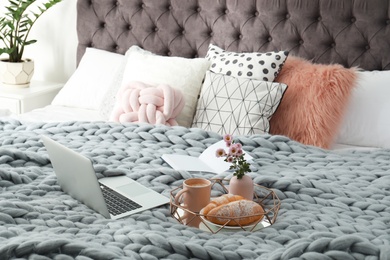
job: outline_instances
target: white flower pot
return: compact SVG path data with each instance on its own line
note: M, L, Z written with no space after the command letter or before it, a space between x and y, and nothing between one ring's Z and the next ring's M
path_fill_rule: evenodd
M3 85L8 86L19 87L24 88L30 86L30 81L34 73L34 62L30 59L26 59L22 62L9 62L3 58L0 62L0 75Z

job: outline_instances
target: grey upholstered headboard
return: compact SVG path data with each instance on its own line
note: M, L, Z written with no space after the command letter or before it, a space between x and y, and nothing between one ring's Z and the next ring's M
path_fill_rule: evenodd
M77 57L79 61L88 46L124 54L131 45L138 45L145 49L161 55L188 57L204 57L210 42L230 51L254 51L289 50L292 55L303 57L318 63L339 63L347 67L357 66L367 70L390 70L390 0L78 0L78 22L77 26L79 41Z

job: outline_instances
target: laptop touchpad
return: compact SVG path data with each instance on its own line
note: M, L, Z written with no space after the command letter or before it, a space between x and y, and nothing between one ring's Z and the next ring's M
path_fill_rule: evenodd
M132 197L142 195L146 193L151 192L152 191L136 183L130 183L132 184L127 184L122 186L116 187L116 189Z

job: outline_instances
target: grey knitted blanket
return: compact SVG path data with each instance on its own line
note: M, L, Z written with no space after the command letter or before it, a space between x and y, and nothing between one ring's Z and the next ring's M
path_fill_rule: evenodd
M260 231L212 234L195 228L183 226L170 216L169 204L119 220L108 220L61 191L44 147L39 138L44 134L91 158L99 177L123 174L167 196L170 190L180 185L184 179L196 176L184 171L174 171L159 158L163 153L178 153L197 156L207 147L222 137L199 129L129 124L73 122L69 123L42 123L22 124L17 121L0 121L0 259L176 259L386 259L390 259L390 150L379 150L371 152L339 153L302 145L280 136L259 135L237 138L254 158L251 175L256 183L274 189L281 200L281 208L275 224ZM215 177L228 178L228 174L219 175L203 174L207 178Z

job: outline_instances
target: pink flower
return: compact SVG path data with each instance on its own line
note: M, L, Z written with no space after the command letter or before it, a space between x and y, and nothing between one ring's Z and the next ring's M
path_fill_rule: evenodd
M233 156L237 156L237 150L238 152L237 144L232 144L229 149L229 154L231 154Z
M236 153L237 158L238 157L242 155L243 155L243 150L239 148Z
M232 143L233 139L232 135L228 134L227 134L223 136L223 140L225 141L227 147L229 147Z
M224 149L220 148L216 150L216 157L221 157L226 156L226 153Z
M232 156L228 156L226 159L226 160L228 163L232 163L234 159Z

